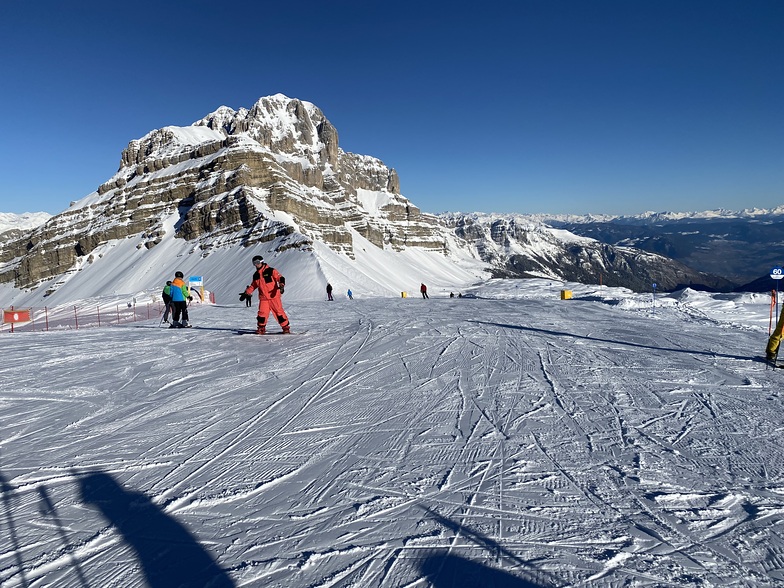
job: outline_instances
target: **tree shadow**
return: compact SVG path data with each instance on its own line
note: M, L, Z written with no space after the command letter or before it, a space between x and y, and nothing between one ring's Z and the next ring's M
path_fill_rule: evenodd
M632 342L601 338L587 335L581 335L570 332L563 332L526 326L497 323L485 321L471 320L470 322L504 328L527 331L561 337L570 337L587 340L627 346L659 351L685 353L692 355L702 355L712 357L742 360L763 361L762 357L752 356L745 356L726 354L711 351L664 347Z
M561 585L554 576L537 568L516 555L491 538L443 516L424 506L420 506L429 516L464 539L479 547L498 560L510 562L514 567L517 575L481 562L473 561L445 550L437 550L427 556L419 564L420 571L434 588L546 588Z
M117 528L126 542L136 553L149 587L154 588L188 587L233 588L234 584L226 572L219 567L214 559L186 528L151 502L145 494L126 490L109 474L99 471L81 475L79 483L82 500L98 508L106 519Z

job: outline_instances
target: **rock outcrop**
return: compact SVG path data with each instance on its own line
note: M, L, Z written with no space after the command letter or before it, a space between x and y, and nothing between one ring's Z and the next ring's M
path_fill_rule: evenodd
M0 282L11 282L24 289L71 269L102 242L142 234L144 248L154 248L166 234L165 221L176 214L175 236L195 243L206 251L217 246L249 245L289 235L283 246L307 247L316 239L352 257L354 230L378 247L396 249L413 246L444 251L444 228L435 216L424 214L401 194L398 174L376 158L344 152L338 145L338 132L315 105L278 94L260 99L250 110L222 107L188 127L164 127L131 142L122 153L118 172L91 194L31 232L7 241L0 252Z

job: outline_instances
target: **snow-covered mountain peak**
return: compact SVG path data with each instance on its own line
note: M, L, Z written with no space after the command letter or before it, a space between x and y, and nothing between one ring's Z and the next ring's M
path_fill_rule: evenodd
M45 212L28 213L19 214L9 213L0 213L0 234L12 230L28 230L44 224L52 215Z
M242 108L236 111L224 106L195 122L193 126L204 126L219 132L226 137L241 135L246 135L259 143L262 147L278 152L305 156L314 164L318 164L325 150L330 150L334 157L337 144L337 133L319 108L310 102L289 98L281 93L261 98L249 109Z
M12 280L20 287L37 287L44 281L96 260L95 250L112 240L135 239L139 249L160 252L164 243L174 240L202 259L218 250L266 244L265 250L311 252L317 244L354 259L367 242L381 250L400 251L415 246L443 256L450 238L447 230L434 216L426 215L400 194L398 174L375 157L348 153L339 148L337 131L314 104L278 94L260 99L249 109L223 106L189 126L166 126L130 142L123 152L120 169L94 192L84 197L27 240L17 239L0 258L0 283Z
M338 133L321 111L313 103L290 98L282 94L260 98L250 109L240 108L236 110L224 105L188 126L170 126L154 130L139 139L132 140L122 154L119 176L126 180L148 169L156 169L226 147L240 148L271 153L286 160L295 160L307 167L317 167L324 172L336 168L338 153Z

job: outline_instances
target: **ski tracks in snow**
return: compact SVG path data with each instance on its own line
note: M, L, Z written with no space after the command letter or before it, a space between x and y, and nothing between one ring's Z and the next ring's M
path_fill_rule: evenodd
M773 386L778 376L745 359L739 350L758 344L751 334L681 320L625 314L600 303L430 299L292 305L288 313L309 333L290 337L237 337L233 331L237 308L205 308L193 317L204 328L189 330L118 329L132 359L109 354L101 331L25 335L32 350L69 336L79 343L42 362L50 377L46 386L21 367L1 368L19 386L3 395L0 412L9 426L0 442L5 504L17 541L0 554L0 587L57 579L57 585L144 585L138 561L116 530L81 501L76 486L86 472L106 472L191 530L238 586L444 586L454 569L494 576L499 585L614 587L621 586L773 586L784 578L784 489L782 456L766 448L782 442L781 397ZM51 498L66 533L37 511L42 487Z

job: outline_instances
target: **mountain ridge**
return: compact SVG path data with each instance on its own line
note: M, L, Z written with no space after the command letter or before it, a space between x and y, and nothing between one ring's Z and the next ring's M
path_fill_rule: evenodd
M626 247L616 247L506 220L485 225L469 217L458 221L424 213L400 193L398 174L375 157L344 152L338 144L338 132L314 104L278 94L261 98L249 109L219 108L187 127L162 127L130 142L121 155L119 169L93 192L19 238L7 240L0 251L0 282L13 290L33 291L41 289L54 297L68 276L89 271L91 265L121 250L141 267L163 262L161 246L190 267L211 266L205 260L215 256L236 260L239 252L251 247L268 255L320 264L326 280L333 267L366 283L371 291L388 294L405 290L401 283L418 282L429 267L445 277L442 287L459 286L488 275L549 277L553 279L600 280L637 289L650 288L650 277L658 275L661 289L693 284L710 288L724 288L722 280L674 263L661 255L651 255ZM361 267L357 260L373 247L379 251L372 264L395 266L404 278L378 274L375 268ZM165 280L166 273L146 267L142 280ZM321 290L309 287L299 290L313 297ZM396 262L407 258L411 271ZM120 242L133 241L133 253ZM127 267L125 260L114 259L119 267Z
M632 215L619 215L598 213L578 214L519 213L452 213L448 212L440 213L442 215L456 214L460 215L465 214L487 215L494 217L512 215L526 219L531 222L580 223L612 222L627 223L653 223L685 220L740 219L749 219L764 220L770 218L778 219L784 217L784 204L773 208L748 208L740 210L723 209L723 208L700 211L685 212L663 211L647 211Z
M753 213L745 214L703 215L697 214L669 216L662 215L648 218L631 217L619 218L610 221L576 222L549 220L552 225L592 238L613 246L629 246L664 255L701 271L723 276L743 288L758 292L758 287L748 285L761 277L768 274L771 268L784 263L784 215L781 206L773 209L753 209Z

